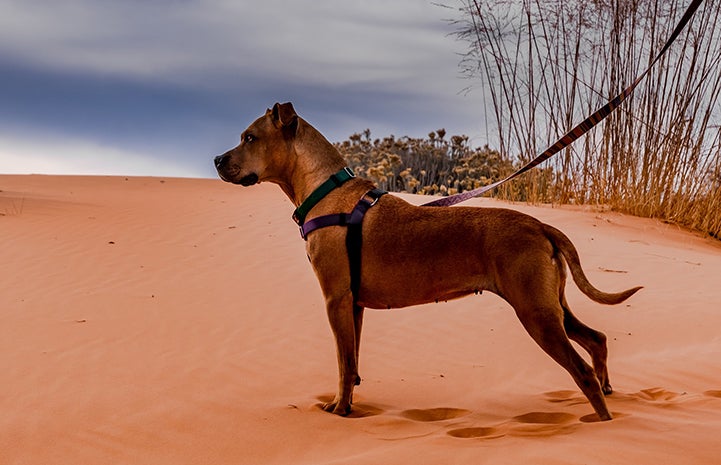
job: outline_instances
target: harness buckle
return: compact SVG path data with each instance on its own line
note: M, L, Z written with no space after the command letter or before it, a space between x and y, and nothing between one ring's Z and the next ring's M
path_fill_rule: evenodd
M350 179L355 178L355 174L350 168L346 166L342 170L335 174L331 175L330 179L335 185L335 187L339 187L346 181ZM348 178L345 178L338 176L344 174L348 176Z
M379 189L372 189L364 194L361 198L361 201L368 203L368 208L372 207L377 203L382 196L386 194L386 192ZM369 203L365 198L370 198L371 200Z

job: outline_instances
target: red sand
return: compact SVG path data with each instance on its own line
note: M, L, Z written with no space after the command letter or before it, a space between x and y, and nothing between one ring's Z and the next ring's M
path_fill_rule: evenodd
M531 342L508 305L490 293L441 304L402 310L366 312L361 358L362 385L357 388L354 418L342 418L320 411L318 403L332 396L336 383L335 351L320 292L291 215L293 207L276 186L236 187L214 180L102 177L0 176L0 464L480 464L599 464L720 463L721 434L721 244L660 222L590 209L512 206L560 228L575 242L590 280L608 292L642 284L646 288L621 306L605 307L591 302L569 282L568 299L577 316L609 337L609 369L615 392L607 401L617 419L603 423L584 422L593 411L568 375ZM509 206L483 198L470 205ZM403 196L419 204L423 198Z

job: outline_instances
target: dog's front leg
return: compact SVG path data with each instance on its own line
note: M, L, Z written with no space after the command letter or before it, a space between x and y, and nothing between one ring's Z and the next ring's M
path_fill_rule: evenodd
M336 342L339 372L339 382L338 391L334 400L322 406L325 411L344 416L350 414L353 388L357 384L358 378L356 330L356 317L351 293L347 292L341 297L329 297L326 303L329 321Z

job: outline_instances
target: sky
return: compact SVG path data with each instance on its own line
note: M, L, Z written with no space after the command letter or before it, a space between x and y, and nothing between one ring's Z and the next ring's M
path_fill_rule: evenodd
M439 128L469 136L473 145L485 144L481 92L463 92L471 83L462 77L458 64L468 45L453 38L451 20L459 17L457 0L446 1L455 8L444 8L429 0L122 0L0 0L0 173L152 175L157 176L216 177L211 158L236 145L242 130L276 102L292 101L297 112L332 141L340 141L369 127L373 137L402 136L422 137Z

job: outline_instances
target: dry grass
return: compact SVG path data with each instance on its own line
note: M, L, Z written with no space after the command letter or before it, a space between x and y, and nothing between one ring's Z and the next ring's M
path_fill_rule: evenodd
M553 172L550 180L548 171L525 176L501 191L504 197L541 202L599 204L636 215L660 218L720 237L721 231L721 72L721 1L704 2L687 27L631 97L601 124L545 165ZM528 161L581 120L607 102L645 70L668 37L687 7L687 1L656 2L649 0L542 1L470 0L461 3L462 20L457 21L458 37L469 43L469 50L461 64L467 76L480 82L496 134L488 141L506 157Z
M439 194L448 195L482 186L501 179L514 170L512 161L502 157L500 153L487 147L471 149L466 136L453 136L447 138L444 128L430 133L427 138L396 137L392 136L373 140L369 130L351 135L349 139L335 145L355 172L376 182L380 188L393 192L405 192L423 194Z

